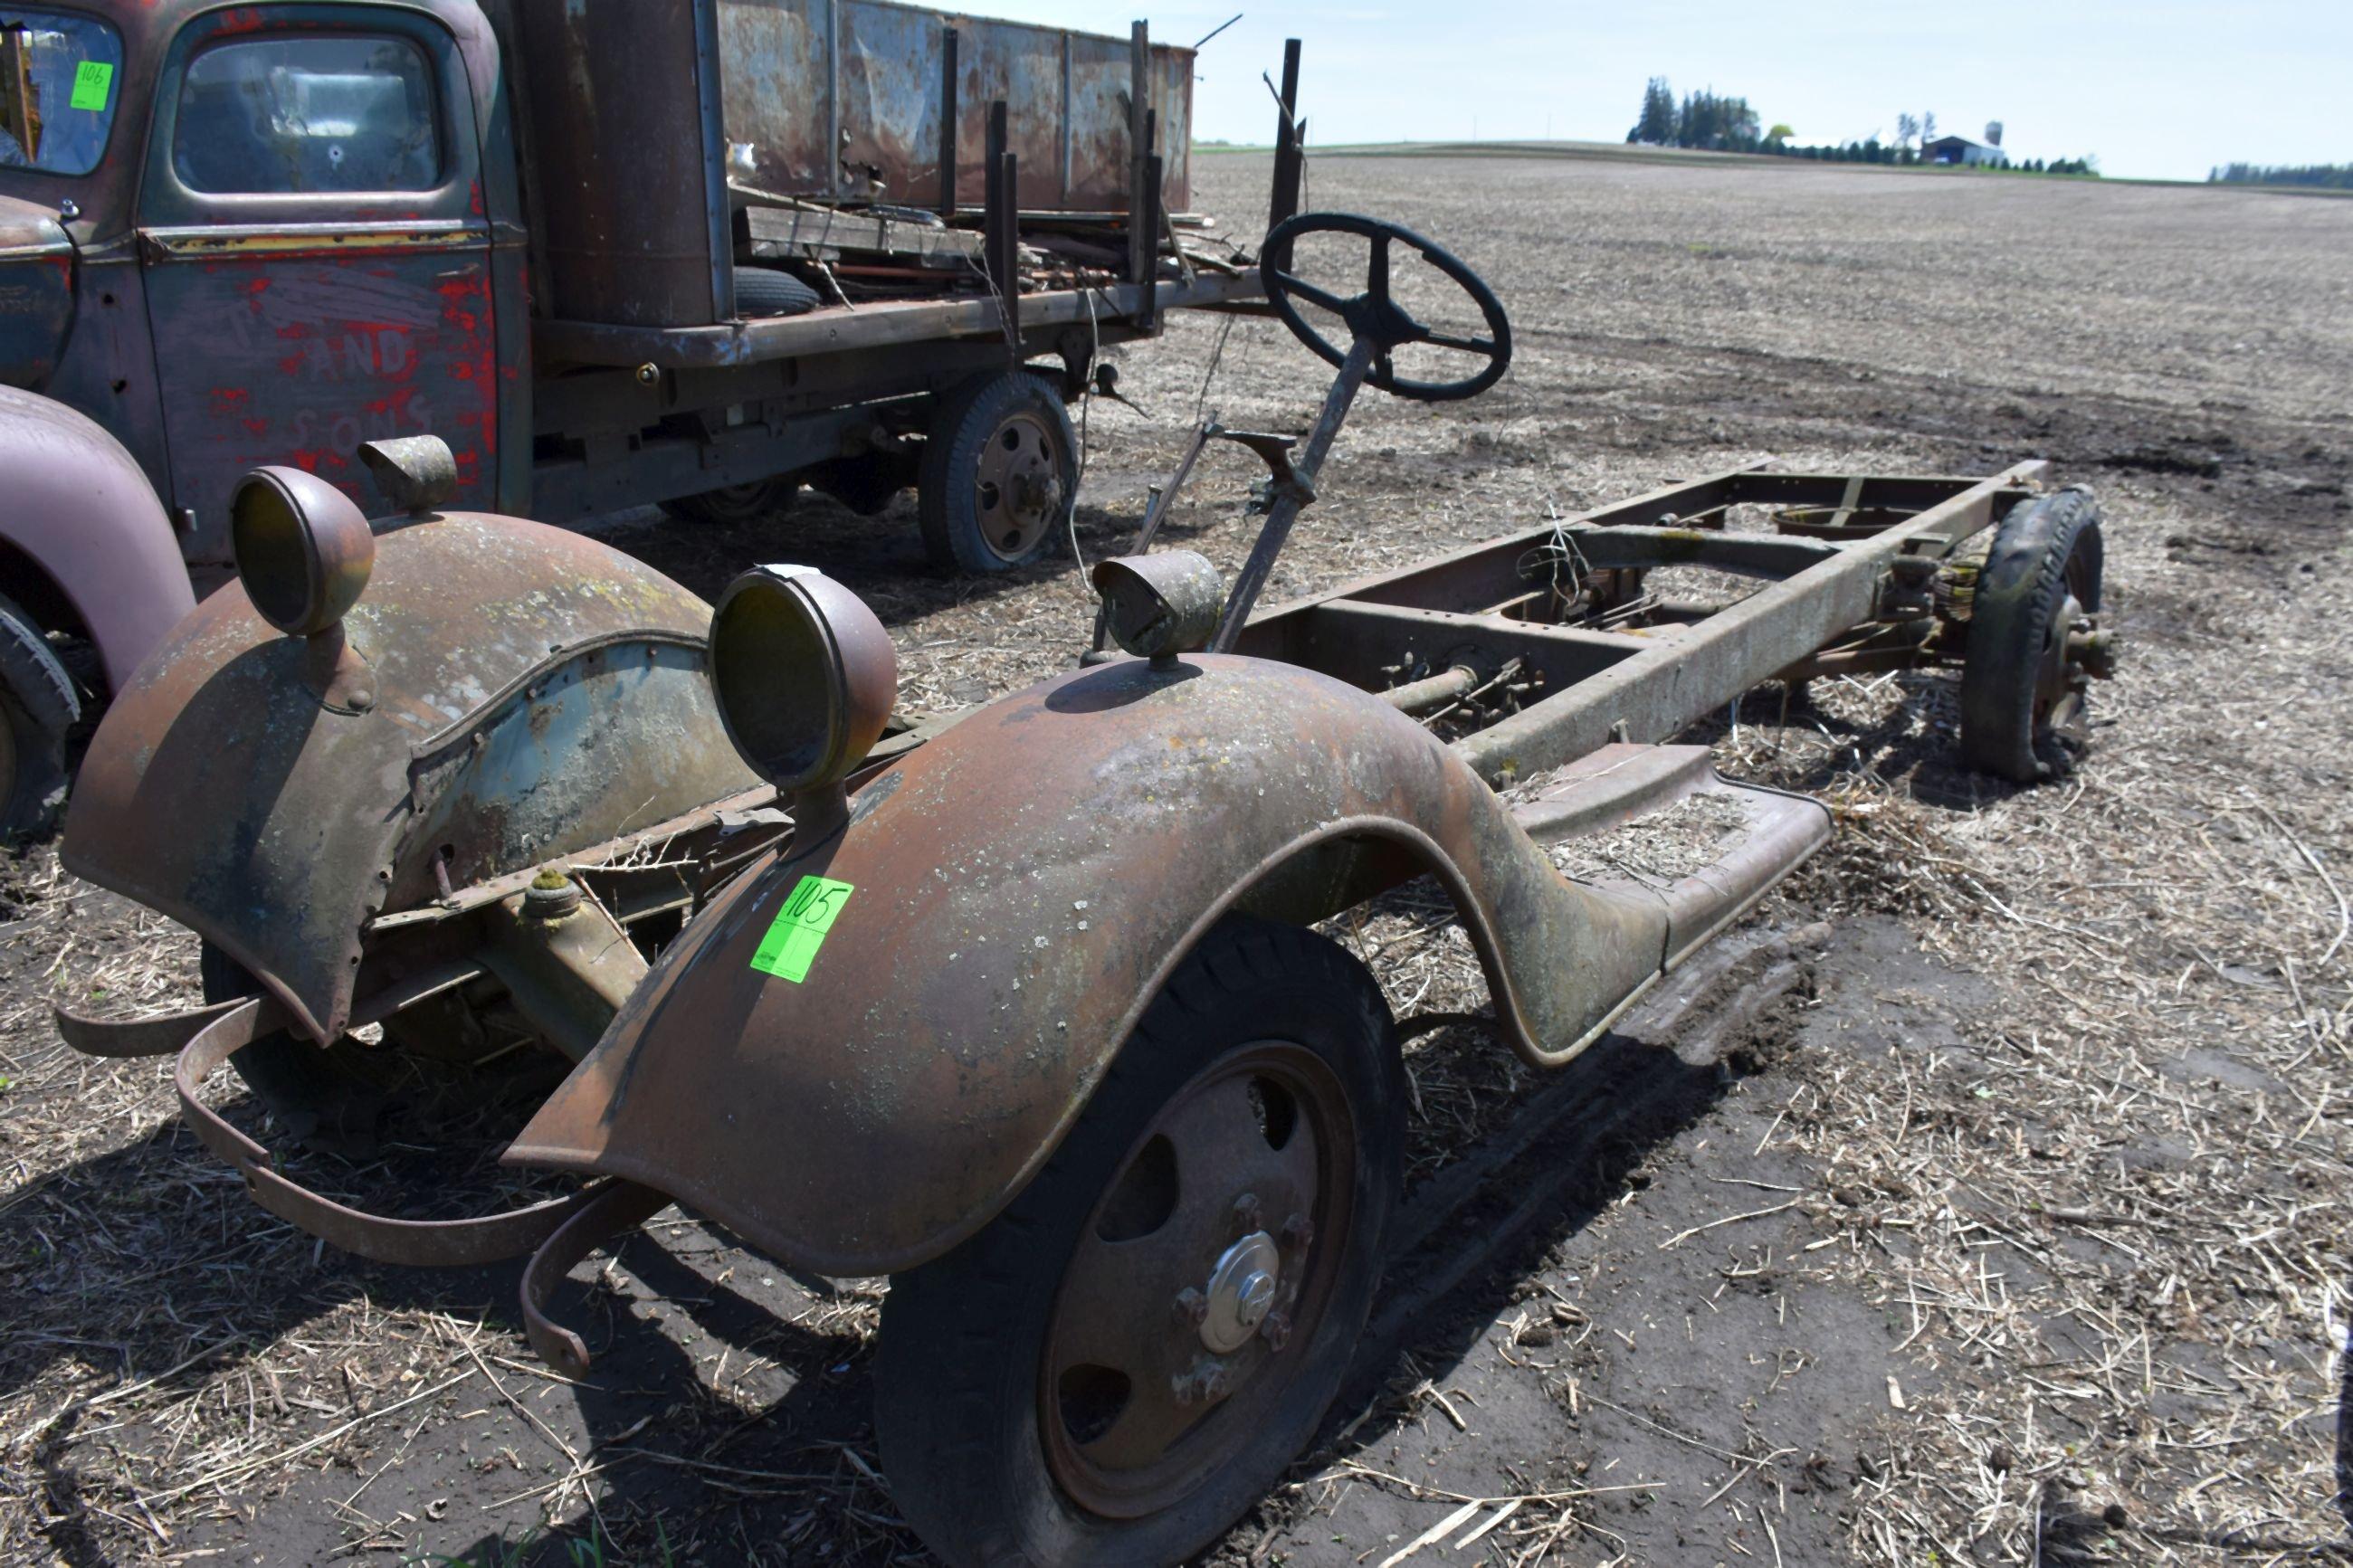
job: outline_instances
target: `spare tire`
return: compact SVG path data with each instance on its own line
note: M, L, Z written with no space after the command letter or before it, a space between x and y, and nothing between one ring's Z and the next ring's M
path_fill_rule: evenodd
M821 301L817 290L790 273L769 268L737 266L733 273L737 313L744 318L797 316L816 309Z

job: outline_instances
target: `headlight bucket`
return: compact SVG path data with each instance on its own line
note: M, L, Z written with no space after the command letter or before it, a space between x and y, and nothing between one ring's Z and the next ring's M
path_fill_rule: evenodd
M896 657L889 635L862 600L814 568L767 564L743 573L723 592L714 611L710 637L710 676L722 723L744 760L785 796L810 796L837 790L881 737L896 695Z
M364 593L375 560L375 543L371 527L354 502L323 479L298 468L269 466L249 471L240 481L230 502L233 557L248 598L263 619L287 635L310 637L335 627Z

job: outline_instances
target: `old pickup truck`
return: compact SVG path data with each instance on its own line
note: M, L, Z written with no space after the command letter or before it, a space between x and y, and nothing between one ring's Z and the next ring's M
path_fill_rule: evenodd
M228 501L240 475L271 463L314 474L375 514L389 505L358 455L363 443L434 434L451 448L455 503L555 522L657 501L684 519L746 519L777 512L807 483L871 514L913 484L929 553L954 569L1005 570L1050 547L1073 499L1075 445L1065 406L1091 384L1103 346L1150 335L1167 309L1244 303L1258 284L1188 206L1192 51L1149 43L954 16L870 0L722 0L582 7L554 0L84 0L0 7L0 830L45 822L64 787L64 740L82 697L50 637L87 637L102 669L87 683L114 689L231 564ZM1276 219L1295 205L1295 157L1277 180Z

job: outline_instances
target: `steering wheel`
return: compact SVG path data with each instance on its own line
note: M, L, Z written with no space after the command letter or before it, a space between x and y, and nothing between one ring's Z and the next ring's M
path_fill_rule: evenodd
M1260 273L1266 298L1296 337L1316 354L1337 367L1346 354L1303 319L1294 300L1303 300L1342 317L1356 338L1370 342L1376 352L1366 383L1411 401L1438 402L1468 399L1493 385L1507 368L1512 353L1511 331L1504 308L1493 289L1461 261L1435 243L1398 225L1355 214L1323 213L1296 215L1270 232L1262 247ZM1468 338L1435 331L1407 312L1391 296L1389 247L1397 242L1409 247L1461 288L1480 308L1489 334ZM1345 300L1303 279L1289 269L1293 240L1318 233L1344 233L1366 237L1372 247L1365 291ZM1394 349L1414 343L1427 343L1483 356L1487 362L1475 374L1455 382L1415 381L1397 376L1391 359Z

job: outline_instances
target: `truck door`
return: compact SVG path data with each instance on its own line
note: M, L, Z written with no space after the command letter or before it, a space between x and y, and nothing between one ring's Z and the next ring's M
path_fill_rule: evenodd
M338 485L373 514L386 508L355 454L364 440L426 433L441 436L456 453L463 506L488 506L494 489L498 405L489 223L481 194L480 145L464 63L449 33L427 15L388 6L306 4L223 9L195 19L175 39L159 79L139 211L142 259L164 404L173 505L192 532L191 562L227 560L227 501L237 476L259 463L298 465Z

